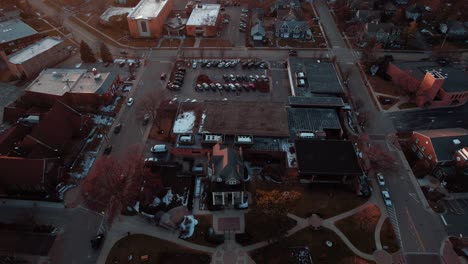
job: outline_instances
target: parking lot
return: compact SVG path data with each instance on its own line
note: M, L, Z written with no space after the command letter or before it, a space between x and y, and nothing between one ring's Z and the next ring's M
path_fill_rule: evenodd
M249 66L248 60L232 59L227 60L215 59L203 60L202 59L190 61L185 63L185 74L182 74L183 83L175 81L175 74L180 66L177 63L172 74L167 74L168 84L166 87L171 88L171 83L178 84L177 90L169 90L173 98L178 98L179 101L227 100L248 101L286 102L290 92L289 93L287 74L286 70L278 68L270 69L270 62L260 61L251 61ZM222 66L229 62L236 62L237 65L228 67ZM193 67L194 61L197 65Z
M245 47L245 34L249 34L249 32L240 32L239 28L241 16L241 10L248 7L242 6L238 6L226 5L224 12L229 18L229 23L223 25L223 29L224 29L221 33L220 38L228 40L235 46L240 46Z

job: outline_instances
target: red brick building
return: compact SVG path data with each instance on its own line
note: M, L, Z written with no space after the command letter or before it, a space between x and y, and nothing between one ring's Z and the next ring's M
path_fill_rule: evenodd
M4 52L7 56L8 55L33 43L40 38L40 36L37 31L25 23L18 19L8 20L9 21L0 22L0 52Z
M444 129L426 130L414 131L411 137L410 142L411 149L424 164L428 169L432 170L434 174L437 174L437 169L450 167L460 172L468 174L468 130L461 128L453 128L449 129Z
M135 8L129 14L127 18L130 33L131 37L136 38L157 38L161 36L163 32L164 26L165 21L169 15L173 7L173 0L141 0Z
M217 29L220 23L221 17L219 14L221 5L217 4L199 4L194 7L191 13L186 25L186 35L196 37L198 36L203 37L216 37L218 32Z
M434 62L429 61L427 62L394 62L390 63L387 69L387 73L393 82L404 89L414 93L413 102L420 107L429 106L439 106L458 105L465 104L468 99L468 87L466 84L468 81L468 76L466 66L460 65L438 65Z

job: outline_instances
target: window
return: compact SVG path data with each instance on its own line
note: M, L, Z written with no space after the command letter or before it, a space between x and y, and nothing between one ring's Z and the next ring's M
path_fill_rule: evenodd
M424 158L423 157L423 154L422 153L418 151L417 153L417 157L420 159Z
M148 32L146 21L140 21L141 31L144 32Z
M422 150L424 153L425 149L425 146L422 146L421 148L421 152Z
M230 185L236 185L237 183L237 181L235 180L229 180L228 183Z
M430 154L426 157L430 160L432 160L432 155Z
M419 143L419 138L416 138L415 140L416 144Z

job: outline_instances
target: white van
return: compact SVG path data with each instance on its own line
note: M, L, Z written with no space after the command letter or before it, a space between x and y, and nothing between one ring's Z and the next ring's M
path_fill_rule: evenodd
M162 144L158 144L160 145L155 145L150 149L152 153L163 153L167 151L166 145Z

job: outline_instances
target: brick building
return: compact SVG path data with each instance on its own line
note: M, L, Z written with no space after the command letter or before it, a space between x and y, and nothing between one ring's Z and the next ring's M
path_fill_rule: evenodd
M415 95L413 100L419 107L430 106L443 106L465 104L468 99L468 87L466 84L468 81L468 76L466 70L466 66L460 65L439 65L435 62L429 61L423 62L394 62L390 63L386 71L394 83L406 90L414 91Z
M194 7L191 13L186 25L186 35L196 37L196 36L207 37L217 37L217 28L220 22L221 18L219 14L221 5L217 4L199 4Z
M447 129L439 129L414 131L411 137L410 142L411 149L424 164L426 168L429 168L437 178L449 171L455 173L458 171L468 175L468 130L461 128L451 128Z
M18 78L26 77L27 78L32 78L44 69L60 62L70 56L70 52L60 38L52 37L47 37L36 42L4 58L8 62L8 67L12 74Z
M5 55L8 55L35 42L40 37L37 31L25 23L18 19L8 20L0 23L0 52L4 52Z
M127 18L130 33L131 37L136 38L157 38L161 36L163 32L164 26L165 21L169 15L172 9L173 5L173 0L141 0L135 8L129 14Z

